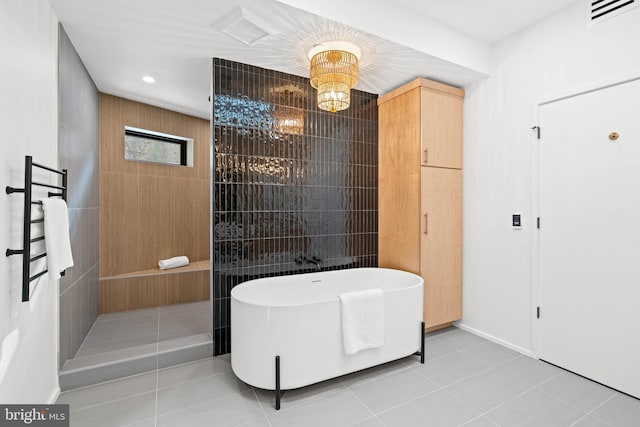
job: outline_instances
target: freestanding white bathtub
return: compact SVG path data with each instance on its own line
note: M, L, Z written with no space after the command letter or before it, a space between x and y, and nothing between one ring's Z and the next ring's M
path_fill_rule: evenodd
M231 293L231 363L234 372L243 382L262 389L279 390L294 389L408 356L421 351L423 304L423 279L415 274L397 270L376 268L360 268L267 278L248 281L234 287ZM346 355L343 346L339 293L380 287L384 293L384 344L381 348L363 350L354 355ZM280 384L276 384L276 356L279 356L279 376Z

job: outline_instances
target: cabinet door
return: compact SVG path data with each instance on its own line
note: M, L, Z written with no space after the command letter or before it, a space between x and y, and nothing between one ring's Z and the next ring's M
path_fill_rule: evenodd
M462 169L462 119L463 101L461 97L455 95L426 88L422 88L421 99L421 161L423 166L430 166Z
M424 320L427 328L461 319L462 308L462 170L453 169L421 167L421 199L422 215L420 268L424 283Z
M418 147L420 138L420 87L391 99L379 106L379 161L378 168L379 190L378 216L379 226L378 239L379 243L378 254L379 267L394 268L419 273L420 264L419 257L420 238L418 234L420 205L418 196L420 192L420 172Z

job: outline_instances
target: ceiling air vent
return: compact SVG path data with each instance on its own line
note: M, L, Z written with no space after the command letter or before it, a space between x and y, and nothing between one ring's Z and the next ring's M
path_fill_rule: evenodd
M258 16L242 7L239 6L232 9L226 14L221 17L210 24L211 27L224 33L240 41L248 46L250 46L271 35L278 33L270 25Z
M640 6L640 0L590 0L590 24L594 24L619 15L630 10Z

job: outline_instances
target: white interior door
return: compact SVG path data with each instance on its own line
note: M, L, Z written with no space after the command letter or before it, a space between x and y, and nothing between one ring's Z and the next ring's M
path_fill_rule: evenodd
M640 80L636 80L540 106L541 141L540 146L540 301L539 354L542 359L634 396L640 398ZM620 134L616 141L609 138L613 132Z

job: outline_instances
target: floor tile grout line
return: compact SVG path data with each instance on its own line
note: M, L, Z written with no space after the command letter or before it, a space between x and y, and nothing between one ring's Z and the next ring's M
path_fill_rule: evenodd
M573 427L577 425L580 422L591 416L588 414L584 414L584 415L577 419L576 421L569 425L569 427ZM608 423L607 425L609 425Z
M81 343L75 353L72 358L68 359L69 360L73 359L80 351L85 343L91 332L94 328L97 322L97 319L96 319L87 333L87 334L83 339Z
M214 374L209 375L209 374L190 380L169 385L160 387L161 386L158 386L158 390L165 390L165 389L174 387L181 386L202 380L231 373L233 372L230 370L228 371L222 372ZM163 370L173 368L173 366L169 366L171 367L165 368L160 369L158 370ZM180 365L175 365L178 366L182 366Z
M233 372L230 368L229 371L219 372L215 374L205 374L194 379L164 386L160 387L160 384L158 384L158 390L163 390L168 388L180 386L205 379L231 373ZM168 366L165 368L161 368L157 371L167 371L171 369L186 365L194 364L203 360L208 360L206 359L201 359L199 360L194 360L193 362L183 363L179 365Z
M616 395L612 390L612 395L608 397L598 404L593 408L586 411L582 409L576 407L572 404L544 390L540 389L540 387L555 379L559 378L559 377L567 374L563 373L555 377L551 380L541 384L535 388L542 393L566 405L580 412L584 412L584 415L587 416L609 400ZM600 387L607 388L602 386Z
M123 377L97 383L75 388L61 392L61 396L63 394L70 393L100 386L106 385L120 381L137 377L141 377L147 375L149 375L153 372L149 371ZM154 390L149 390L146 392L150 392ZM115 399L118 400L120 399Z
M615 391L614 394L604 401L599 405L586 414L586 416L590 416L610 426L611 424L594 414L596 410L603 406L608 402L613 399L618 395Z
M380 418L376 415L374 418L379 421L382 426L387 427L387 424Z
M520 380L523 384L527 384L529 388L520 393L515 395L510 398L480 414L479 416L482 416L490 419L490 421L494 423L500 425L488 416L489 413L524 395L534 390L539 391L537 388L545 384L562 375L560 372L559 374L542 382L539 384L532 386ZM448 393L456 399L466 404L466 403L449 391L445 389L444 391Z
M228 399L246 394L247 394L252 390L250 389L243 392L239 392L227 395L210 400L203 401L194 405L184 406L179 409L172 410L167 412L160 415L162 417L180 412L186 410L200 406L205 404L209 404L223 400Z
M382 426L387 427L387 425L378 417L375 415L359 421L353 424L350 424L346 427L352 427L356 426L361 423L374 419L378 421Z
M444 341L437 337L434 337L430 339L432 340L436 340L445 345L449 347L454 349L457 352L463 351L472 348L487 344L492 342L483 338L482 339L483 341L460 348L457 348L450 344L449 344L445 341ZM427 339L424 341L428 341Z
M579 413L582 414L578 419L578 420L583 418L583 417L588 415L588 412L576 407L569 403L555 396L540 389L539 387L545 384L547 383L545 383L538 386L535 389L536 391L545 395L549 398L565 405Z
M433 334L431 338L437 338L438 336L442 336L447 335L462 329L459 328L455 326L449 326L449 327L442 329L436 330L429 333L424 334L426 335ZM451 328L451 330L444 332L444 329L448 329L446 328Z
M410 362L408 360L412 355L407 356L407 357L393 361L386 362L390 364L396 362L400 365L404 365L403 368L396 371L386 372L382 372L373 378L354 384L357 386L363 385L400 373L406 370L411 370L412 367ZM349 376L368 371L370 369L374 369L378 367L383 366L384 365L377 365L358 371L349 373L342 376ZM346 388L350 388L354 385L349 385L340 380Z
M120 320L130 320L135 319L141 317L150 317L156 314L158 308L148 308L150 309L130 310L132 311L136 311L136 313L127 313L126 311L107 313L102 314L98 317L94 323L98 323L115 321ZM107 318L99 318L102 316L108 316L116 314L115 316ZM147 311L149 312L142 313L142 311Z
M462 381L493 368L501 365L497 365L491 366L486 364L475 359L471 359L474 361L480 363L486 367L481 370L464 377L453 382L445 385L437 384L444 388ZM431 380L435 382L435 381L419 370L420 365L416 366L410 366L410 368L414 370L417 374L423 377ZM439 358L434 360L440 360ZM452 352L449 356L453 354ZM426 361L427 363L431 361Z
M515 356L508 359L506 359L501 362L498 364L507 363L521 357L529 357L522 354L515 352L516 354ZM482 360L479 359L479 358L469 354L464 354L464 353L467 349L464 350L459 352L463 353L464 355L484 364L486 364L486 362ZM499 366L497 365L492 365L495 366Z
M434 393L438 391L444 391L442 387L438 388L426 393L419 396L416 396L399 404L386 409L379 412L375 414L377 418L380 415L401 407L410 403L426 396Z
M151 308L143 309L130 310L130 312L134 312L136 313L118 312L106 313L99 315L94 324L98 322L108 322L116 320L129 320L141 317L149 317L154 315L157 313L172 313L192 310L194 305L205 303L209 302L205 300L206 301L201 301L188 303L176 304ZM108 316L117 314L115 317L106 319L100 319L101 316ZM173 305L182 307L172 307ZM165 310L161 310L162 308L166 308Z
M357 395L348 387L341 381L340 382L357 401L367 409L372 416L373 417L377 416L376 415ZM363 421L365 420L361 420L359 422ZM371 418L369 417L370 418L365 418L367 419Z
M286 411L300 407L321 400L327 396L318 395L317 396L313 396L303 402L295 403L294 404L288 403L287 404L286 408L282 408L278 411ZM341 382L343 381L338 380L337 383L339 383L344 387L339 391L342 392L348 388ZM336 379L334 377L333 379L325 380L328 382ZM282 402L283 407L286 402ZM286 389L282 392L287 391ZM269 415L266 416L269 417ZM320 383L315 383L318 384Z
M382 425L386 427L386 424L374 413L372 409L367 406L355 393L354 391L350 389L347 385L340 381L341 384L353 395L355 399L363 405L372 415L372 417L367 418L363 420L361 420L356 423L355 424L374 418L378 420Z
M449 391L443 388L443 392L445 393L455 400L474 411L474 412L478 412L478 415L477 415L471 419L466 421L465 424L475 419L479 418L484 417L484 413L483 413L478 409L472 406L468 403L459 398ZM495 424L498 424L493 421L494 420L489 420Z
M480 374L490 370L508 363L513 361L521 357L525 357L521 354L520 356L506 361L504 361L492 366L488 366L481 370L462 378L445 385L437 384L442 388L446 388ZM427 375L419 371L417 367L411 366L412 370L413 369L421 376L431 380Z
M469 424L470 423L480 419L485 419L496 426L500 426L492 420L483 416L484 415L479 415L467 421L463 424L462 424L458 427L463 427Z
M71 413L75 412L84 411L84 410L97 407L116 402L127 400L132 398L141 396L147 394L153 393L155 390L148 390L143 392L130 395L116 399L106 400L99 403L94 404L86 406L76 410L71 410ZM92 386L87 386L90 387Z
M148 331L150 332L142 334L135 336L130 336L125 338L119 337L114 338L109 336L114 334L113 331L107 332L102 332L101 335L108 335L105 337L101 337L95 338L96 334L95 332L88 333L83 342L84 347L92 347L98 345L103 345L113 343L128 342L132 343L137 340L142 340L146 338L155 337L157 333L154 328L154 332ZM93 343L86 343L90 339L97 342ZM81 349L79 347L78 353ZM108 351L114 351L112 350L105 350Z
M252 387L252 391L254 396L255 397L262 412L266 419L269 426L270 427L272 426L269 418L256 392L255 388Z
M441 356L426 360L429 362L438 360L446 357L452 354L457 353L461 353L465 356L473 359L482 363L484 362L475 357L471 355L464 354L464 352L470 349L484 345L488 343L491 343L501 347L505 347L498 344L494 343L490 341L483 342L459 349L453 347L445 342L438 339L435 337L429 340L436 340L442 344L454 350ZM513 351L517 354L514 357L505 361L506 362L516 359L526 355ZM429 339L425 341L425 347L428 343Z
M363 383L359 383L354 386L350 386L344 383L345 387L351 391L355 395L353 388L368 385L374 382L397 375L401 374L408 371L413 371L413 374L417 375L423 380L430 382L436 386L436 389L416 396L409 401L415 400L426 395L443 388L443 387L436 383L436 382L417 371L408 363L407 369L403 369L396 371L388 373L381 377L376 377L369 380ZM401 406L406 402L400 404L388 409L392 409ZM388 411L386 410L379 412L382 413ZM377 414L373 414L377 417Z
M515 395L499 404L494 406L490 408L486 411L479 414L479 416L487 418L495 424L500 425L497 421L493 420L489 415L491 412L528 393L535 389L535 387L530 387L530 388L522 392ZM461 400L451 393L448 393L457 399Z

